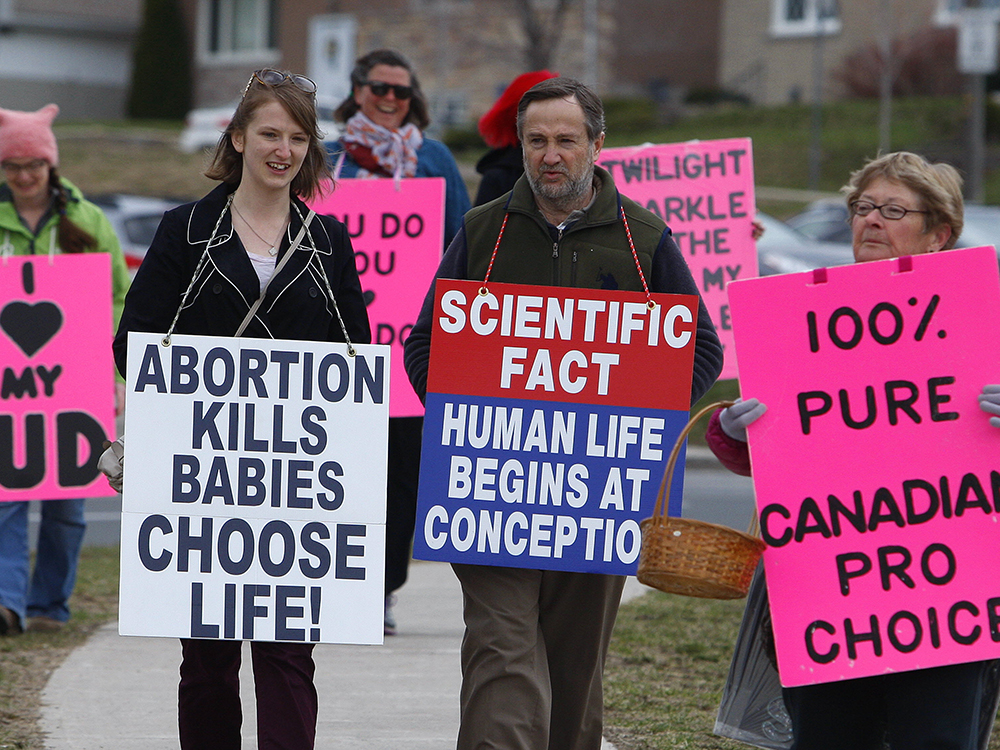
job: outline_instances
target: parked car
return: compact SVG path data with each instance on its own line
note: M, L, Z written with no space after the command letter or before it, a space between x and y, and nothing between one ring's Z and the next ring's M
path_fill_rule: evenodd
M845 265L853 262L853 255L850 243L825 242L812 239L772 216L758 211L756 215L757 220L764 226L764 233L757 242L759 271L761 276L800 272L822 267Z
M117 194L90 196L90 200L99 206L108 217L118 237L123 251L130 275L134 275L146 253L164 212L181 204L183 201L142 196Z
M844 200L824 199L810 204L803 211L787 220L787 225L814 240L851 243L852 240L848 209ZM1000 207L987 205L967 203L964 208L964 227L956 247L974 247L1000 244Z
M964 212L964 227L958 242L958 247L975 247L989 245L1000 246L1000 207L978 204L966 204Z
M185 126L179 137L178 148L187 153L192 153L205 148L213 148L217 143L222 133L228 125L239 102L238 100L222 106L198 108L190 111L185 120ZM320 98L317 102L318 125L320 130L324 135L324 140L337 140L342 126L334 121L334 114L337 104Z
M786 220L786 224L812 240L843 243L852 243L852 237L851 228L848 220L849 214L845 200L841 199L830 198L817 201L810 204L801 212Z

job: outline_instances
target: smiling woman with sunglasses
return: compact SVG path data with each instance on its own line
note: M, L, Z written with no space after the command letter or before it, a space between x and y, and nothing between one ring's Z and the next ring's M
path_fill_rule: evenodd
M129 331L362 343L370 342L370 329L350 239L344 225L332 217L313 214L302 200L312 197L331 173L318 129L313 82L304 76L264 69L251 74L242 98L218 145L206 176L221 183L201 200L167 212L136 275L114 343L117 367L125 373ZM240 750L242 717L239 678L242 644L236 640L183 639L178 694L180 746L184 750ZM318 701L314 679L313 644L254 641L250 645L256 698L257 747L307 750L314 747ZM104 454L100 465L113 481L120 481L123 469Z
M326 145L334 162L335 179L360 178L443 177L446 183L444 247L448 245L459 229L465 212L471 207L466 186L453 157L444 144L426 137L422 131L429 123L426 100L410 63L401 53L381 48L358 59L351 75L352 92L338 107L334 116L347 124L340 140ZM389 427L385 591L384 631L386 635L396 634L396 624L392 611L393 593L406 582L414 526L422 424L422 417L391 417Z
M340 140L327 144L333 163L336 178L370 177L444 177L446 181L445 216L445 247L460 228L465 211L471 207L467 190L454 158L445 145L424 135L423 131L429 124L428 106L416 74L407 58L393 50L381 49L370 52L358 59L351 75L352 90L335 112L336 119L347 124Z

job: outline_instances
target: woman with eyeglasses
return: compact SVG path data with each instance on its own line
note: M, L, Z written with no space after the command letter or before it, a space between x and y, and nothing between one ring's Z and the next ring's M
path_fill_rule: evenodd
M983 661L784 689L781 693L792 723L792 750L881 750L886 746L894 750L972 750L987 746L998 689L998 661ZM944 163L932 164L918 154L896 151L871 161L854 173L844 189L850 214L855 262L866 262L954 249L963 227L962 179L955 169ZM767 407L752 397L713 414L707 430L708 445L724 465L739 475L751 476L746 428L764 414ZM979 401L983 409L994 416L990 421L1000 428L1000 385L986 385Z
M121 314L129 281L125 261L115 232L101 209L84 198L79 189L59 174L58 146L51 126L60 109L51 103L34 113L0 109L0 258L16 255L49 256L66 253L109 253L111 258L112 308L115 325ZM84 499L44 500L42 504L34 569L29 578L28 501L0 502L0 636L29 631L57 631L70 617L68 602L74 588L79 555L85 530ZM118 383L117 404L120 410L124 388Z
M429 124L427 103L412 65L403 55L393 50L378 49L359 58L351 74L352 91L337 108L335 117L346 125L339 140L327 145L334 167L335 179L366 178L443 177L445 181L444 250L459 231L464 215L471 207L466 186L453 156L444 144L428 137L422 132ZM396 635L397 625L393 610L394 592L403 586L407 578L415 520L422 425L422 417L392 417L389 422L384 634Z
M264 69L252 75L232 119L218 143L206 176L221 183L201 200L167 212L136 275L113 346L119 372L126 372L127 338L130 331L155 332L357 343L370 343L370 328L349 237L344 224L331 217L312 214L305 203L329 177L329 165L317 125L314 82L304 76ZM242 717L238 678L242 645L240 641L183 639L178 700L180 744L184 750L240 750ZM314 746L317 710L312 643L251 642L257 710L258 747L302 750ZM121 482L121 465L106 467L112 481Z

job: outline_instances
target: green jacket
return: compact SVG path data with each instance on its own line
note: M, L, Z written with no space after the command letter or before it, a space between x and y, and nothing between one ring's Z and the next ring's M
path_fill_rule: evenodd
M118 239L108 219L99 207L84 199L79 189L64 178L63 183L69 193L67 215L70 220L97 239L97 246L90 252L107 252L111 254L113 324L116 331L123 309L125 297L130 281L124 256ZM55 253L61 253L57 240L57 229L58 217L52 210L44 217L36 233L32 234L21 220L15 209L9 187L5 183L0 185L0 255L47 255L53 247Z

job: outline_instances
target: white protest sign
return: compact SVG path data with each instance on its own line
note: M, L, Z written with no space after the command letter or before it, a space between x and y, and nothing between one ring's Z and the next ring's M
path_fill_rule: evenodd
M389 379L389 346L355 345L356 356L349 356L346 344L173 335L167 346L160 334L129 333L127 440L123 501L119 631L131 635L341 643L381 643L384 592L385 498Z

